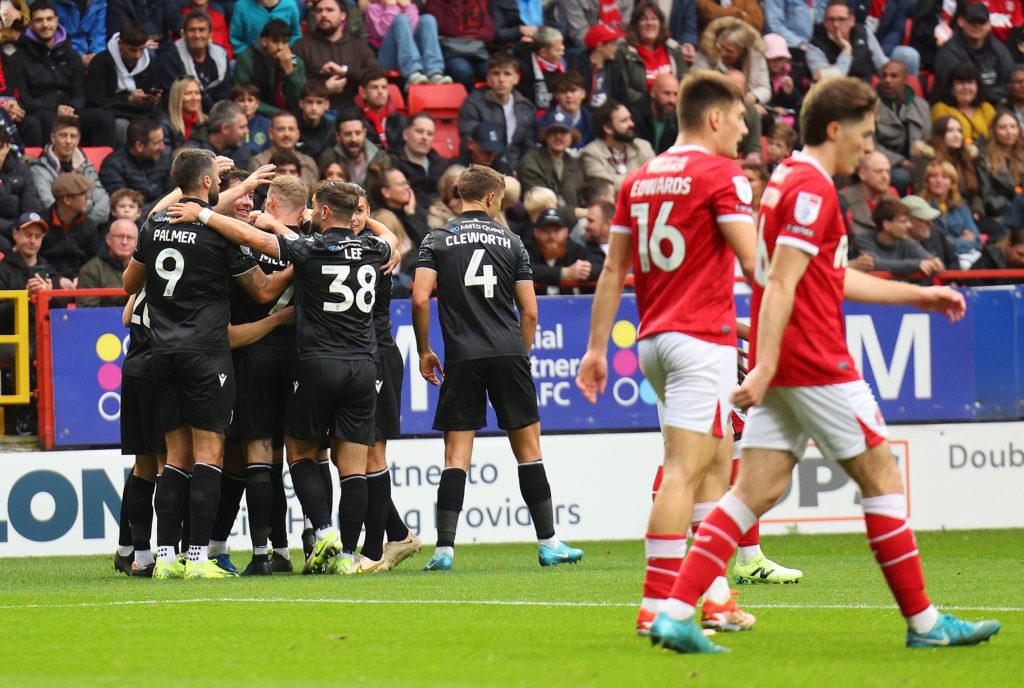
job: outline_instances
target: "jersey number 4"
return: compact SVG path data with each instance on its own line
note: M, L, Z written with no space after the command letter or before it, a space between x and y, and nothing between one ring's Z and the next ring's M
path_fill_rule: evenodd
M481 264L485 253L485 249L476 249L473 253L464 276L464 283L465 287L482 286L484 289L484 296L489 299L493 298L495 286L497 283L497 278L494 274L493 266L489 264Z
M638 232L638 253L641 272L651 272L651 264L665 272L670 272L680 268L685 258L686 248L684 236L676 227L666 224L673 208L673 201L667 201L661 204L653 227L650 227L650 203L639 203L632 205L630 212L632 217L636 219ZM664 247L667 240L670 250L665 254Z
M321 270L323 275L335 275L329 287L330 294L342 294L342 302L336 302L324 301L323 310L327 312L346 312L355 304L360 311L369 314L372 310L375 300L375 290L377 275L377 270L373 266L367 265L360 266L356 274L356 279L359 285L358 290L354 292L345 282L351 271L351 267L346 265L322 265Z

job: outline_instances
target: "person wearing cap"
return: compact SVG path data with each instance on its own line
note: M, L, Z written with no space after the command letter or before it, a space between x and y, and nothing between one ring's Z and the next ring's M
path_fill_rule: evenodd
M838 75L855 77L869 81L884 65L889 59L882 50L875 35L862 24L858 24L848 0L829 0L825 9L823 22L815 26L812 39L805 50L807 65L812 77L816 81L826 76Z
M768 34L763 37L764 45L764 54L768 70L772 96L766 107L771 112L775 121L794 126L796 122L796 116L801 106L803 96L797 85L797 80L794 76L797 70L792 54L783 37L778 34Z
M957 28L952 38L937 52L935 60L935 72L938 84L944 84L955 67L960 64L971 63L977 68L990 99L995 102L1007 97L1007 84L1014 67L1013 59L1005 45L993 36L989 10L983 3L971 3L966 5L957 21Z
M94 183L86 176L67 172L58 176L53 182L52 192L56 202L43 213L43 219L47 222L49 229L44 239L39 253L55 268L61 288L76 288L78 272L83 265L97 255L100 243L97 227L85 214Z
M919 273L929 276L944 269L942 260L929 254L919 243L910 237L911 224L911 210L896 198L883 198L876 206L872 214L876 231L872 234L861 234L853 237L854 246L856 250L869 254L873 258L874 269L901 276Z
M588 108L584 107L586 96L586 90L582 76L573 69L565 73L551 79L551 87L554 98L553 110L567 115L573 127L580 132L580 145L585 145L594 139L591 114Z
M497 125L490 122L480 122L473 130L463 146L460 155L455 162L467 168L473 164L491 167L503 175L512 176L513 171L502 158L505 148L504 140Z
M586 91L587 104L592 108L599 107L611 97L612 92L615 61L619 48L619 43L625 34L621 31L602 24L597 24L590 27L584 40L586 50L578 54L570 60L569 69L580 74L583 80Z
M952 243L942 232L934 231L933 222L940 217L941 212L921 197L916 195L909 195L900 199L901 203L909 210L911 225L909 233L910 238L920 244L929 255L936 257L943 263L944 269L953 270L960 269L959 259Z
M434 150L435 128L434 119L428 114L423 112L414 115L407 121L402 133L402 144L392 155L393 166L402 171L416 196L417 204L423 208L429 207L438 194L438 183L442 175L451 163L449 159L443 157Z
M656 154L664 152L674 144L678 135L678 121L676 109L680 84L678 79L672 73L663 73L656 76L650 93L633 114L637 136L650 142Z
M540 214L533 231L534 241L526 243L530 258L537 295L568 295L594 292L594 287L560 287L562 281L596 281L603 266L603 257L591 253L581 242L569 238L569 228L566 221L557 210L547 209Z
M561 18L564 22L566 39L576 48L585 47L589 50L593 48L587 43L587 37L594 26L602 25L613 30L619 30L629 22L634 8L634 0L620 0L616 2L594 2L594 0L560 0Z
M53 267L40 253L40 248L49 227L37 212L22 214L13 228L13 249L6 252L0 264L0 290L27 290L30 296L41 289L53 289L58 278L58 273ZM0 302L0 327L5 332L13 332L14 318L14 305L12 300L5 299ZM30 303L30 311L34 309L34 304ZM30 337L30 341L34 344L34 337Z
M520 162L516 173L526 191L537 186L552 189L558 197L558 212L575 223L578 205L577 195L585 180L582 162L567 152L569 148L579 143L581 133L571 125L568 115L557 111L550 111L539 122L540 129L539 138L541 146L528 152Z
M626 106L611 99L593 113L593 125L597 138L582 149L581 158L586 179L605 179L612 182L616 195L626 175L631 171L638 168L654 157L654 152L649 142L637 137L636 128L629 110Z
M0 130L0 233L8 239L11 237L11 231L22 213L32 212L41 213L42 205L32 179L32 174L25 162L12 152L12 143L7 130Z

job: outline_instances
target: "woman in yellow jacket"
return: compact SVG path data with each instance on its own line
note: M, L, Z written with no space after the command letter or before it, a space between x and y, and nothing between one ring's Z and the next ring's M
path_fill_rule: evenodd
M985 99L984 89L978 70L970 63L963 63L952 69L940 97L932 107L931 112L932 122L937 121L940 117L951 116L958 120L961 125L965 140L972 141L988 134L990 125L996 114L994 106Z

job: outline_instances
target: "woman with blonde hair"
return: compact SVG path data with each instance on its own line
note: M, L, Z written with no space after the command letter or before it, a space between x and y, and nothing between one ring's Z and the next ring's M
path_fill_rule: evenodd
M461 211L461 200L456 192L455 184L460 174L467 168L458 164L453 164L444 171L438 181L438 198L433 201L428 210L427 224L432 229L437 229L441 227L449 220Z
M984 203L985 214L989 220L999 222L1010 206L1016 194L1020 193L1024 184L1024 138L1015 115L1007 111L1000 111L992 121L986 138L979 142L980 155L976 165L979 181L980 195ZM989 232L991 241L995 237Z
M765 106L772 98L771 82L765 52L764 42L760 34L748 23L735 17L722 17L711 22L702 34L695 66L725 73L731 70L742 71L746 78L747 88L746 99L753 105Z
M393 279L393 298L409 298L411 294L411 287L418 257L417 247L412 242L397 215L389 209L376 209L368 216L386 226L398 238L396 247L402 257L392 273Z
M167 114L163 125L169 148L174 151L190 139L194 127L205 122L207 118L202 109L202 93L199 81L195 77L185 76L173 82L169 92Z
M951 240L957 253L962 269L967 269L978 257L981 247L980 234L969 208L964 201L958 187L958 172L951 162L937 160L928 165L925 171L925 184L921 196L942 213L935 221L935 226Z

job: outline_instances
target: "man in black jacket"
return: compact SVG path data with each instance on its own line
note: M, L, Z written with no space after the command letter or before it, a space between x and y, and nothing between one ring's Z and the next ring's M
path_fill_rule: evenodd
M650 142L656 154L661 154L674 144L678 135L678 127L676 105L678 99L679 81L672 72L664 72L655 77L649 96L645 96L633 114L637 136Z
M435 124L433 118L424 112L415 115L407 122L402 134L402 143L393 155L394 166L403 172L415 195L417 204L425 209L438 197L438 183L442 174L450 166L450 161L440 156L433 148L435 133Z
M957 23L958 27L952 39L937 52L935 60L935 71L938 85L945 84L949 74L957 65L969 62L977 68L990 99L995 102L1007 97L1007 84L1014 65L1012 57L1004 44L991 35L992 29L988 7L982 3L972 3L967 5Z
M97 255L100 243L97 227L85 214L94 183L87 176L71 173L57 176L52 186L55 203L44 213L44 219L48 224L49 229L43 240L40 252L51 264L59 277L59 287L67 289L77 288L78 272L82 266Z
M12 150L10 136L6 130L0 129L0 233L5 241L11 238L11 232L19 217L26 213L42 213L42 206L29 168Z
M594 287L560 287L562 281L597 281L603 266L603 254L598 256L577 240L569 238L569 228L566 222L556 210L550 208L540 215L534 229L535 241L527 243L537 295L548 295L594 293Z
M14 249L6 254L0 263L0 290L27 290L30 296L41 289L52 289L57 278L57 274L53 267L39 254L42 243L49 227L38 213L24 213L13 230ZM0 331L7 333L13 332L14 324L14 302L5 298L0 304Z
M230 101L223 101L216 104L210 111L206 122L194 128L190 139L184 146L204 149L213 151L215 155L229 157L234 161L236 167L243 170L250 170L253 166L251 150L245 144L248 131L248 122L240 106Z
M163 90L168 93L174 81L187 75L195 77L200 83L203 109L207 112L218 102L229 99L233 84L227 51L211 41L212 25L210 16L200 9L194 9L185 16L183 36L159 51L159 60L163 78Z
M130 122L140 118L159 119L163 92L160 66L146 47L149 37L144 29L137 23L127 23L119 34L115 34L108 42L108 49L98 54L92 61L86 80L86 96L88 107L101 109L107 112L108 120L114 119L114 142L121 142Z
M39 140L25 140L28 146L41 146L48 140L53 123L58 114L77 114L85 107L84 85L85 73L81 57L74 51L64 28L59 25L56 13L49 0L38 0L31 8L31 27L24 32L18 42L18 48L9 63L10 78L20 92L20 103L28 117L38 120ZM24 135L35 128L23 128Z
M153 205L171 189L170 173L170 155L165 146L162 126L157 121L146 119L137 119L129 125L125 145L118 149L104 160L99 176L104 188L110 193L122 188L131 188L142 194L146 204L143 208L142 216L147 217Z
M124 29L125 23L130 21L140 24L151 43L150 47L155 49L169 43L172 36L182 32L182 15L179 8L180 3L163 0L107 0L106 25L106 32L109 37Z

